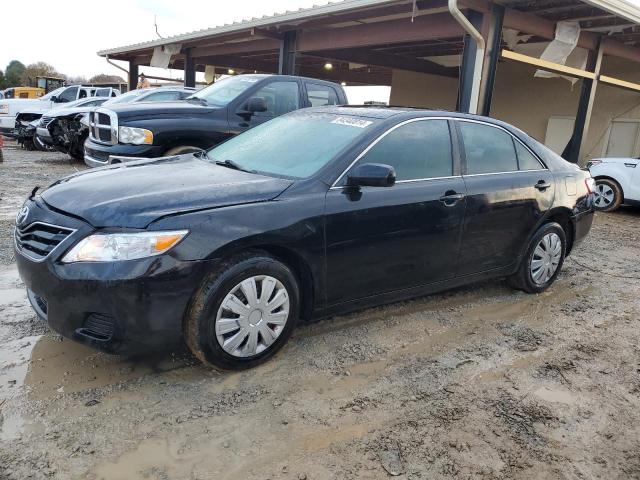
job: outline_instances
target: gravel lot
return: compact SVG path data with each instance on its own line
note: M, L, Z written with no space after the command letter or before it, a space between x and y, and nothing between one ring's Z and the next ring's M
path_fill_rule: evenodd
M502 282L496 281L302 326L275 359L254 370L238 373L218 373L203 367L184 351L153 358L125 358L108 356L59 338L38 322L29 308L12 260L11 227L16 210L34 185L43 185L83 167L59 154L28 153L8 146L0 172L0 478L111 479L386 479L512 478L613 479L640 478L640 287L639 239L640 209L623 209L615 214L598 215L592 233L567 262L555 286L538 297L511 290Z

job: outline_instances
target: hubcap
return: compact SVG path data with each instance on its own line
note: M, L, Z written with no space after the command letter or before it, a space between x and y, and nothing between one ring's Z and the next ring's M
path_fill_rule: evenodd
M270 347L282 332L289 316L289 298L287 290L279 280L269 276L258 275L244 280L231 289L222 302L216 315L215 329L217 340L223 349L228 353L236 357L249 357L260 353Z
M597 183L595 190L595 206L598 208L605 208L613 202L615 198L615 193L612 188L608 185L603 183Z
M531 260L530 270L532 279L536 284L541 285L549 281L556 271L558 267L562 254L562 242L559 236L555 233L547 233L540 241L533 253Z

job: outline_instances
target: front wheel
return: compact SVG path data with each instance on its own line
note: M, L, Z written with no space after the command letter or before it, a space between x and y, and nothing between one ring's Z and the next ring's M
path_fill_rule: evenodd
M299 311L299 286L295 276L288 266L266 253L252 252L232 258L210 275L194 299L184 325L185 340L193 354L205 363L218 368L239 370L255 366L265 361L273 355L285 344L296 324Z
M547 289L556 279L562 267L566 253L566 236L564 230L558 223L550 222L540 227L533 237L522 260L518 271L509 279L509 283L516 288L531 293L540 293Z

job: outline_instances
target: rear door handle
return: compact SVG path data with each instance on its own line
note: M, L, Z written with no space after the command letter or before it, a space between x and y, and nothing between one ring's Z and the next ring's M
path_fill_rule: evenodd
M445 206L451 207L458 203L461 200L465 198L465 195L461 193L451 192L446 192L444 196L440 197L440 201L444 203Z
M541 191L543 191L551 187L551 184L543 180L541 180L535 185L534 186L535 188Z

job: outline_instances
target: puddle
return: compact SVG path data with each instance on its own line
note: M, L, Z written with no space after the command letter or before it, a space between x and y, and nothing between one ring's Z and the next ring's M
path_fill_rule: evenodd
M553 403L574 404L576 400L574 396L567 390L554 388L542 387L534 392L534 395L545 401Z

